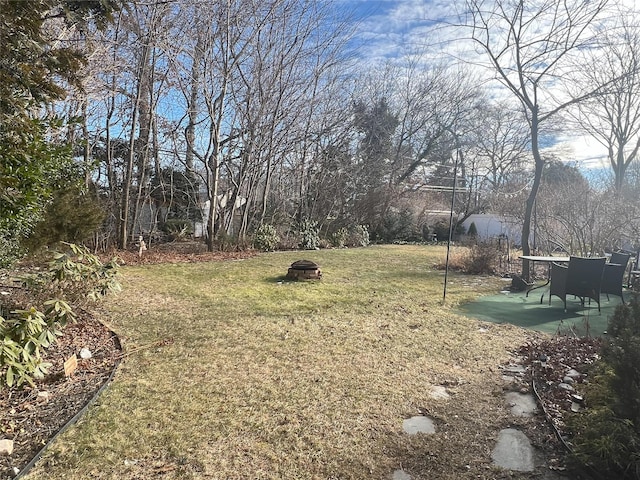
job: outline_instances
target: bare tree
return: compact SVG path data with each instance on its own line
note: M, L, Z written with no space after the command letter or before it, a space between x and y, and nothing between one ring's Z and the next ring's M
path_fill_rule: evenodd
M637 20L637 15L626 12L616 19L621 24L601 33L603 48L596 51L593 60L585 67L585 82L595 88L601 85L606 85L602 93L579 105L578 121L587 133L595 138L607 151L608 159L614 175L615 191L620 192L623 186L626 170L637 157L640 146L640 27L629 20Z
M394 215L411 209L415 215L420 209L417 204L423 204L422 193L416 194L417 190L439 190L431 196L441 197L438 203L449 204L453 182L454 158L458 157L459 179L468 178L466 156L479 107L483 100L482 90L460 67L431 62L424 51L413 51L399 59L367 72L360 80L356 101L360 111L368 114L367 122L359 126L369 126L359 132L360 140L367 143L370 136L380 143L383 139L390 145L375 152L361 150L356 157L366 171L366 175L358 175L359 181L355 183L354 194L363 196L364 205L376 209L368 212L367 219L374 235L378 224L383 223L386 215L392 222ZM472 203L468 188L464 188L458 193L456 209L468 212ZM378 182L374 189L361 179L369 177Z
M153 114L157 100L154 87L157 81L156 76L159 62L158 57L162 55L159 45L160 28L166 20L165 16L169 10L167 4L140 4L133 2L131 9L131 14L127 15L128 27L135 37L135 44L138 48L132 49L137 63L135 71L135 92L133 96L131 127L129 142L129 149L121 207L120 222L121 222L119 244L120 248L126 248L131 229L135 229L143 201L143 196L147 191L145 187L149 177L149 166L152 154L157 154L150 149L153 143L151 139L152 127L155 120ZM131 194L131 187L137 187L135 198Z
M526 160L526 150L529 138L528 127L521 113L505 102L498 102L486 106L478 115L478 126L474 130L472 142L473 153L478 159L477 173L486 189L491 190L498 189L505 183L512 172L521 170L523 164Z
M540 192L536 207L538 219L537 223L538 243L548 242L557 246L561 246L569 252L586 256L590 254L601 254L609 248L623 247L623 235L628 232L628 225L632 220L633 216L624 211L629 209L620 202L612 201L611 190L598 188L592 185L576 166L562 162L557 159L548 159L545 167Z
M594 43L596 22L604 13L609 1L601 0L586 2L579 0L560 2L553 0L498 0L489 2L482 0L467 0L471 37L474 43L489 60L488 66L520 105L525 113L530 131L531 152L534 160L533 184L526 202L522 234L523 255L531 254L529 242L533 208L539 188L545 161L540 150L540 140L541 128L560 112L594 94L594 90L581 92L576 95L568 96L570 90L561 81L574 79L579 65L581 51ZM523 278L529 279L529 262L523 262Z

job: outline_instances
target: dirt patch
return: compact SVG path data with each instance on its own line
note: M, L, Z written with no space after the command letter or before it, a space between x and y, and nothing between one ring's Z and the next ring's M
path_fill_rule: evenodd
M570 433L566 429L563 419L571 409L582 397L582 385L589 380L587 374L588 368L598 359L603 340L596 338L560 336L548 339L532 342L519 348L519 353L523 355L523 360L527 370L526 378L531 381L536 393L545 408L545 413L559 434L564 437Z

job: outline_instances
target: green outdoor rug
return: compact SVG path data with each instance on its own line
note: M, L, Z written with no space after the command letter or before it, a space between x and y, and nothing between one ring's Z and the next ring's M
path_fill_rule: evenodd
M521 327L552 334L574 334L580 336L601 336L606 334L608 320L617 306L621 304L621 298L612 295L608 301L606 295L601 295L601 313L598 312L597 304L593 300L589 306L587 302L583 308L579 299L572 296L567 296L567 312L564 311L563 301L556 297L552 297L550 306L548 299L548 291L540 289L532 291L527 298L524 292L511 292L505 291L497 295L485 296L461 306L462 314L481 320L496 323L510 323ZM625 302L632 296L629 292L625 292ZM542 293L544 293L544 301L540 303Z

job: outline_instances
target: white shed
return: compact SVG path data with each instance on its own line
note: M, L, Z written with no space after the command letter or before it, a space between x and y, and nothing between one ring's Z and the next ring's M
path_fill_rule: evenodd
M507 217L494 214L472 214L462 223L468 232L471 223L475 223L478 239L483 241L492 238L503 236L507 237L512 244L521 244L521 235L522 225L520 221L512 217Z

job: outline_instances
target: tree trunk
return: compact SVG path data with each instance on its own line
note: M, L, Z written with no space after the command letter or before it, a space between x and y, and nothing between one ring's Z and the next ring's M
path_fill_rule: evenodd
M139 124L139 131L138 140L135 145L136 150L137 170L137 189L133 215L131 224L133 229L138 224L141 210L144 203L143 199L145 191L145 186L150 160L150 140L152 117L151 104L152 106L152 94L151 90L153 83L153 66L150 54L152 47L148 45L148 41L143 48L143 54L142 63L138 80L140 93L137 104Z
M210 171L208 185L209 183L209 207L207 223L207 250L212 253L215 249L216 222L217 212L217 204L219 176L219 166L217 148L215 148L214 151L210 157L208 163Z
M188 123L185 129L186 150L185 155L185 167L188 178L195 178L194 160L195 156L194 150L195 140L195 129L198 118L198 96L201 80L201 62L204 54L203 45L202 34L198 33L196 44L193 56L193 62L191 70L190 87L189 98L187 107L188 109Z
M531 251L529 239L531 231L531 223L536 197L540 186L544 164L544 161L540 153L539 146L539 123L537 113L537 107L533 107L534 111L532 115L531 124L531 139L532 153L534 158L535 164L534 178L531 190L525 204L525 214L523 224L521 241L522 245L523 255L530 255ZM530 262L523 259L522 274L522 278L527 282L531 281Z

